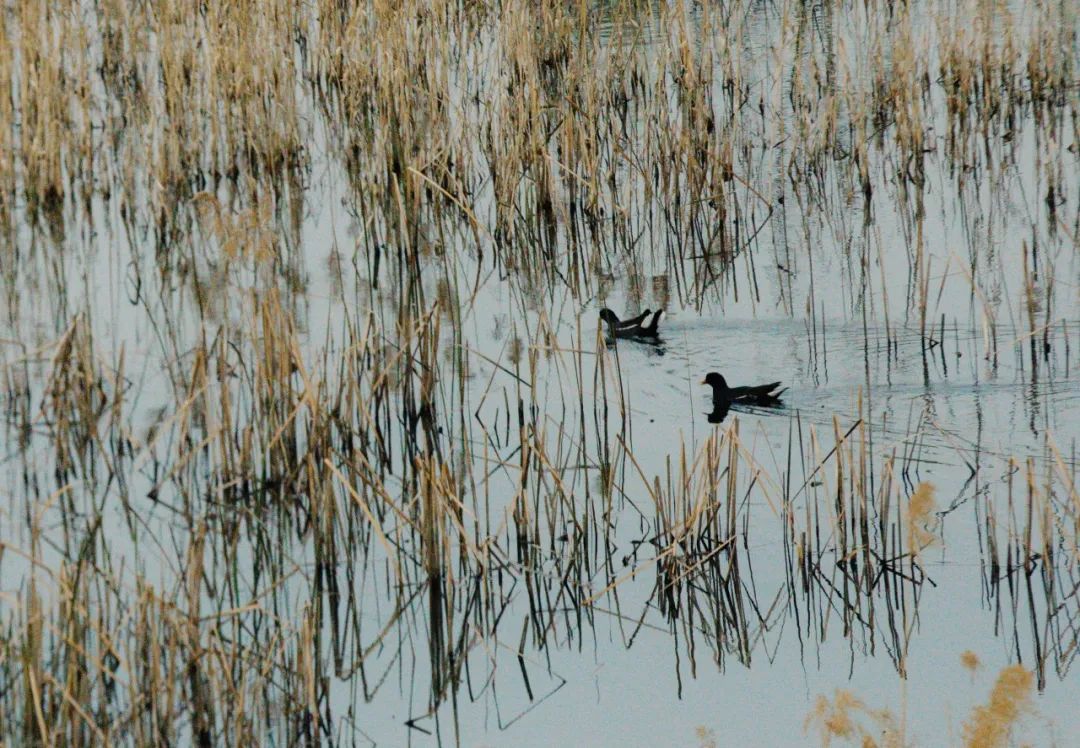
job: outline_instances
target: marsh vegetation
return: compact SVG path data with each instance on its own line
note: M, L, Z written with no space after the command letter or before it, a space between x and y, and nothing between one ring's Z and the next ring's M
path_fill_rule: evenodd
M1076 478L1080 412L1080 8L1069 2L690 2L511 0L140 2L133 0L7 0L0 10L0 649L0 744L43 745L718 742L1006 745L1012 737L1074 736L1080 604L1080 498ZM782 408L737 407L711 420L704 374L719 369L735 383L784 381ZM627 317L664 308L658 340L606 340L597 312L606 306Z

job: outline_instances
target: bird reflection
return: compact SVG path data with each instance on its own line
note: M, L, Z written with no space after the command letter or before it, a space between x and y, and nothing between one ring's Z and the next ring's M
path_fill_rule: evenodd
M726 418L730 410L730 401L714 401L712 410L707 417L709 423L716 424L722 423Z

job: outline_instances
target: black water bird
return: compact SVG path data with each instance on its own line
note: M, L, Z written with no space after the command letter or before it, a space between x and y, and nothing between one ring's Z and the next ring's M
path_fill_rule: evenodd
M607 308L603 308L600 312L600 316L602 320L618 329L633 328L640 326L649 315L651 310L647 308L640 314L635 317L622 320L611 310Z
M733 404L740 404L766 406L777 405L780 401L780 396L787 388L776 390L781 385L780 381L763 385L753 386L729 387L724 377L716 372L709 372L701 383L712 386L712 396L714 412L719 411L723 405L726 415L726 408Z
M658 338L658 326L663 310L657 310L648 325L643 324L651 311L647 309L641 314L631 319L621 320L611 309L603 308L600 312L600 318L607 324L609 335L615 338Z

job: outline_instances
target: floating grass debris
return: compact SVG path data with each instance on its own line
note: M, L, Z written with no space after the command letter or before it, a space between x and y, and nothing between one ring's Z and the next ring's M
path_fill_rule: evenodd
M1031 699L1034 688L1034 675L1019 665L1012 665L1005 668L999 673L987 704L975 708L963 727L963 736L966 745L972 748L994 748L1007 745L1011 731L1021 717L1032 709Z

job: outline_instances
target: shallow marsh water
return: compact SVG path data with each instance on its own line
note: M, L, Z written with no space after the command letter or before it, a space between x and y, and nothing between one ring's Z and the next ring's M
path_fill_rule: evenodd
M357 11L338 30L330 3L266 65L297 66L297 116L264 91L240 102L275 101L267 127L304 133L293 169L249 127L233 164L208 121L170 142L171 86L197 85L199 65L171 78L169 39L159 30L143 48L137 20L75 3L92 40L80 54L112 63L110 29L145 56L123 71L89 65L88 153L68 131L59 208L42 199L27 94L7 127L21 149L4 206L3 449L2 597L5 628L0 733L15 740L169 742L560 744L801 744L818 739L814 700L843 689L890 717L855 715L875 741L955 745L1004 666L1018 663L1036 675L1034 705L1014 734L1039 743L1074 743L1080 516L1075 476L1080 410L1076 12L1063 6L911 8L749 4L591 8L591 15L513 3L499 18L441 3ZM1016 91L992 79L982 94L957 95L944 67L964 29L1014 67ZM703 375L714 369L738 385L780 380L789 388L779 409L735 409L716 427ZM601 305L623 314L665 307L660 344L605 343L596 326ZM20 5L5 7L5 33L21 61L33 57L22 32L35 14ZM1047 26L1062 34L1053 57L1035 55ZM933 509L916 517L911 498L932 482ZM322 35L337 32L352 57L321 49ZM398 36L360 33L379 22L402 25ZM1057 89L1037 74L1062 70L1074 77ZM193 152L178 178L161 160ZM195 14L202 44L219 27ZM146 131L124 136L117 110Z

